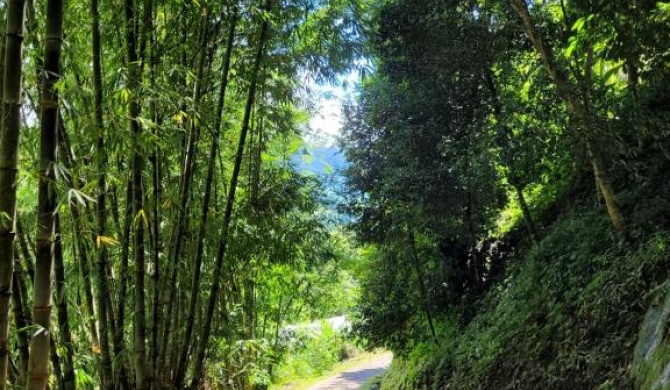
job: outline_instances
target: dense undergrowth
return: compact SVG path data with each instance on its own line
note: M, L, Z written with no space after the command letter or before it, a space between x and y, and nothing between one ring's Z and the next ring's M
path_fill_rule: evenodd
M661 296L670 276L670 206L669 165L661 143L651 143L644 151L630 156L618 156L621 169L616 174L616 186L629 189L619 195L627 216L628 238L623 241L617 238L608 219L602 199L594 189L589 172L577 173L571 184L562 184L535 209L542 232L537 243L529 241L518 210L508 231L492 231L491 235L513 248L505 254L502 275L478 293L466 292L458 304L442 302L447 308L435 317L436 337L431 337L426 330L425 320L416 324L425 330L413 334L406 346L392 345L396 354L391 370L372 388L391 389L623 389L640 388L640 378L633 361L643 319L651 304ZM490 270L500 259L489 259L487 266ZM500 218L508 218L504 209Z
M472 321L465 324L458 308L440 324L437 343L429 339L418 343L394 360L393 366L380 385L384 389L623 389L636 387L632 368L633 352L643 317L657 289L670 275L670 258L668 250L670 234L664 221L667 214L667 203L663 201L664 186L660 181L653 191L656 195L647 194L647 200L630 207L634 237L627 244L615 239L606 216L599 205L582 204L565 213L547 228L545 237L529 250L521 251L509 259L504 279L491 288L476 305L478 312Z

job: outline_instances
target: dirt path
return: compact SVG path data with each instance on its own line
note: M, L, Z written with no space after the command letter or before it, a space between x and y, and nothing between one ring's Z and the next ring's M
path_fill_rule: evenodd
M387 370L392 360L392 353L387 353L369 360L361 362L360 364L345 371L335 376L320 382L310 387L308 390L353 390L360 389L362 384L370 378L379 374Z

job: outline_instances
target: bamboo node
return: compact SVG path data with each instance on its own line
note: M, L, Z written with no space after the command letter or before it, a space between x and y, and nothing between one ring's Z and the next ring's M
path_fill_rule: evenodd
M41 103L41 108L44 109L55 109L59 108L58 101L43 99Z
M12 37L19 39L20 43L22 40L23 42L24 36L22 33L22 29L16 29L18 30L8 31L7 30L6 35Z
M46 34L45 38L47 39L45 40L55 40L59 42L62 42L63 40L63 35L62 33L58 33L56 34Z
M36 313L50 313L52 305L46 305L44 306L34 306L33 308L33 312Z

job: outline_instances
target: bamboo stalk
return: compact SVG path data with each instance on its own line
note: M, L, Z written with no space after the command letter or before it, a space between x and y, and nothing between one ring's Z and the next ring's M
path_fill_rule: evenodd
M184 340L180 350L180 354L175 377L176 388L181 386L185 376L194 325L200 286L200 279L205 237L208 219L214 173L221 134L221 126L229 75L231 55L233 49L237 17L237 7L234 6L229 22L226 51L224 55L221 76L221 81L214 127L214 133L208 156L208 163L203 200L196 247L196 252L193 267L193 273L191 287L191 300L186 321Z
M64 5L62 0L47 0L45 51L44 55L45 79L42 89L41 114L41 131L37 222L38 220L36 243L37 253L33 294L33 320L38 329L31 339L27 389L44 390L48 382L48 361L51 338L50 324L51 302L51 270L54 259L56 241L59 234L57 223L57 198L54 184L56 179L55 172L58 123L58 93L55 86L60 77L60 59L62 40L62 26Z
M212 282L202 327L200 342L198 345L191 386L196 389L201 380L205 357L207 352L214 314L222 282L222 274L225 255L228 242L233 209L241 166L244 155L244 148L247 134L249 129L250 117L255 100L259 75L264 56L265 44L269 36L270 24L268 18L263 18L259 36L258 44L246 102L233 170L231 178L219 243L215 263ZM270 13L272 5L272 0L267 0L263 10Z
M4 390L7 384L9 312L9 307L12 289L12 284L14 257L14 246L16 218L16 190L18 167L19 137L21 100L22 57L24 14L25 0L10 0L7 4L7 17L4 50L4 72L3 76L2 125L0 129L0 248L4 248L0 252L0 390Z

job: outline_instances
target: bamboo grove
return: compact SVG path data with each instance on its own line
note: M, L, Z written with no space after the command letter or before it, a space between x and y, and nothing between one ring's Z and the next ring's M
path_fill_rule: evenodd
M6 38L2 42L2 120L0 146L0 387L138 389L197 388L207 381L244 388L261 382L277 361L276 340L281 325L318 297L309 295L306 273L335 255L328 231L313 215L318 206L318 182L295 171L293 157L299 150L308 108L301 101L307 79L324 80L352 67L358 52L358 5L344 1L231 1L119 0L112 1L10 0L0 3Z

